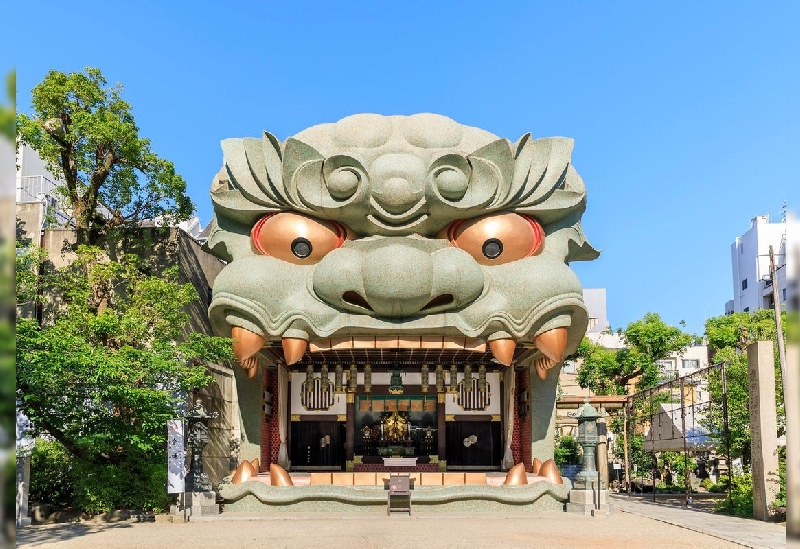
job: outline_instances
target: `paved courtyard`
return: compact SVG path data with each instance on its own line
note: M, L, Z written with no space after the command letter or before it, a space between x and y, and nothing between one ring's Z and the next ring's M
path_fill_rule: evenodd
M33 548L102 548L106 549L163 548L188 544L206 549L286 548L299 549L345 549L493 548L576 549L580 548L673 549L730 549L748 547L772 549L785 546L785 530L783 526L739 519L615 498L618 511L607 517L592 518L557 512L506 515L492 514L462 514L445 515L428 513L386 515L338 514L294 514L268 518L229 514L193 522L119 523L113 524L90 522L27 527L18 532L17 546Z

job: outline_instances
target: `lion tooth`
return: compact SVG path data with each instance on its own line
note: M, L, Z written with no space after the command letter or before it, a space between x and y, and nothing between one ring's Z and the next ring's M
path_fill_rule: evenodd
M489 341L488 345L495 359L502 364L509 367L512 363L514 354L516 347L516 341L509 338L505 338L503 339L497 339Z
M549 370L557 363L548 357L544 356L536 359L535 364L535 368L537 376L542 380L545 380L547 376L549 371Z
M305 353L308 343L308 341L304 339L283 337L282 342L282 346L286 365L292 365L299 361Z
M554 363L558 363L563 360L567 343L567 329L564 327L560 327L545 332L535 337L534 342L535 346L547 357L551 359Z
M553 484L563 484L563 479L558 468L553 459L547 459L541 466L538 473L540 477L541 476L545 477Z
M255 378L258 370L258 359L255 355L240 362L241 367L244 369L245 373L247 379L251 379Z
M263 337L253 332L237 326L232 327L231 335L234 340L233 345L233 352L237 360L242 363L251 357L263 347L265 340Z
M243 460L233 473L231 480L231 484L240 484L247 481L252 477L256 477L258 473L251 462Z

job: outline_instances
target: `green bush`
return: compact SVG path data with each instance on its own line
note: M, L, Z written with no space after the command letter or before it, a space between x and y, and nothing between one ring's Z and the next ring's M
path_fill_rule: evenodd
M714 483L709 477L705 478L701 481L700 486L705 489L710 491L714 485Z
M166 462L158 456L132 456L121 463L100 465L73 459L60 443L38 438L31 457L31 475L30 500L52 505L56 509L72 507L94 514L119 509L158 511L165 509L170 503L170 498L166 493Z
M685 493L685 487L678 485L669 485L662 483L656 486L657 493L676 494L681 494Z
M779 473L780 489L773 504L776 507L786 507L786 446L779 447L778 453L779 457Z
M659 459L659 469L669 469L672 474L672 484L676 486L685 486L685 465L683 453L678 452L662 452ZM688 470L691 471L697 467L696 459L690 458L688 461Z
M145 459L130 459L121 464L107 465L88 464L76 462L74 469L77 477L75 484L75 502L77 507L90 513L99 513L117 509L146 510L160 511L169 506L170 499L166 492L166 463L154 463Z
M74 506L74 489L72 481L72 470L70 456L66 449L57 441L39 438L32 449L31 456L29 497L30 501L51 505L55 508L62 508Z
M727 498L717 502L715 510L729 513L739 517L749 518L753 518L753 483L751 473L732 477L731 495L732 509L729 510Z
M579 446L576 439L568 434L563 436L559 437L554 451L554 460L557 465L580 462L580 453Z

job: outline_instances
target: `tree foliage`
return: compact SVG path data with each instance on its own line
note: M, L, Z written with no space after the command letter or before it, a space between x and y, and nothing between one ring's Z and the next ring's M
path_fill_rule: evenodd
M736 313L707 319L705 326L706 337L715 362L726 362L728 418L732 458L742 458L745 463L749 462L750 455L749 379L746 349L751 343L761 340L770 340L774 342L775 361L776 395L778 410L779 430L785 430L785 415L783 411L783 394L777 344L777 331L774 313L770 310L761 310L751 313ZM709 415L709 430L724 444L723 418L719 410L715 409ZM709 377L709 391L713 402L722 402L722 381L718 372Z
M16 117L18 139L32 147L42 158L51 172L66 183L60 190L72 210L79 244L96 243L99 237L113 229L135 226L145 219L160 219L167 223L188 219L194 208L186 192L186 183L176 172L173 164L152 152L150 141L141 137L129 104L121 98L121 85L111 87L98 69L86 68L84 72L67 74L52 69L32 91L32 115L20 114Z
M107 478L128 479L126 490L116 490L122 499L135 485L158 473L166 479L165 463L166 421L175 417L187 391L210 383L203 362L232 359L230 340L186 332L189 318L183 307L199 297L193 285L177 283L177 268L169 268L160 276L150 275L148 265L132 254L115 261L109 260L100 248L80 245L74 262L66 267L47 271L40 282L44 295L58 304L54 314L42 326L33 318L19 318L16 329L17 397L21 411L30 419L34 435L48 435L58 441L75 459L75 468L93 471ZM104 506L113 505L113 498L84 492L86 504Z
M7 74L5 85L6 89L5 91L9 103L0 105L0 135L12 142L15 136L16 94L16 72L12 71Z
M577 441L572 435L564 435L557 438L554 453L554 462L559 465L566 464L574 464L579 462L581 452Z
M623 332L626 347L621 349L607 349L584 338L574 356L584 360L578 371L577 381L581 387L588 388L600 395L611 394L624 395L627 391L627 387L632 381L637 380L636 389L641 390L651 387L657 383L659 376L657 361L665 358L674 353L679 353L694 341L694 337L684 332L678 327L667 325L657 313L647 313L643 318L629 324Z

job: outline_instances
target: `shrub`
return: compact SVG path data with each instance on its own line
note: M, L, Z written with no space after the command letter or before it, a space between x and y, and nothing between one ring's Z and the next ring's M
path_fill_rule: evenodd
M42 439L38 439L32 452L30 496L31 500L50 505L57 509L72 507L94 514L120 509L159 511L165 509L171 501L166 491L166 462L158 456L132 456L121 463L109 464L88 463L72 457L59 442Z
M706 490L710 491L714 485L714 483L709 477L705 478L701 481L700 486Z
M130 459L121 464L107 465L88 464L76 461L75 472L77 477L75 485L75 498L76 506L89 513L99 513L119 509L159 511L169 506L170 499L166 492L166 464L155 463L146 459Z
M711 485L709 491L713 493L723 493L727 492L728 486L728 477L725 475L720 475L717 482Z
M731 496L732 510L728 506L729 504L727 498L719 501L716 505L715 510L729 513L739 517L749 518L753 518L753 483L751 473L745 474L733 477L731 483ZM721 480L724 480L721 476Z
M786 507L786 446L779 447L778 453L779 457L779 473L780 489L773 504L774 507Z
M576 439L568 434L563 436L559 437L554 452L554 460L557 465L560 465L570 463L579 463L579 446Z
M29 498L32 501L51 505L55 508L62 508L74 506L74 491L72 481L71 461L68 451L58 441L39 438L32 449L31 456Z

